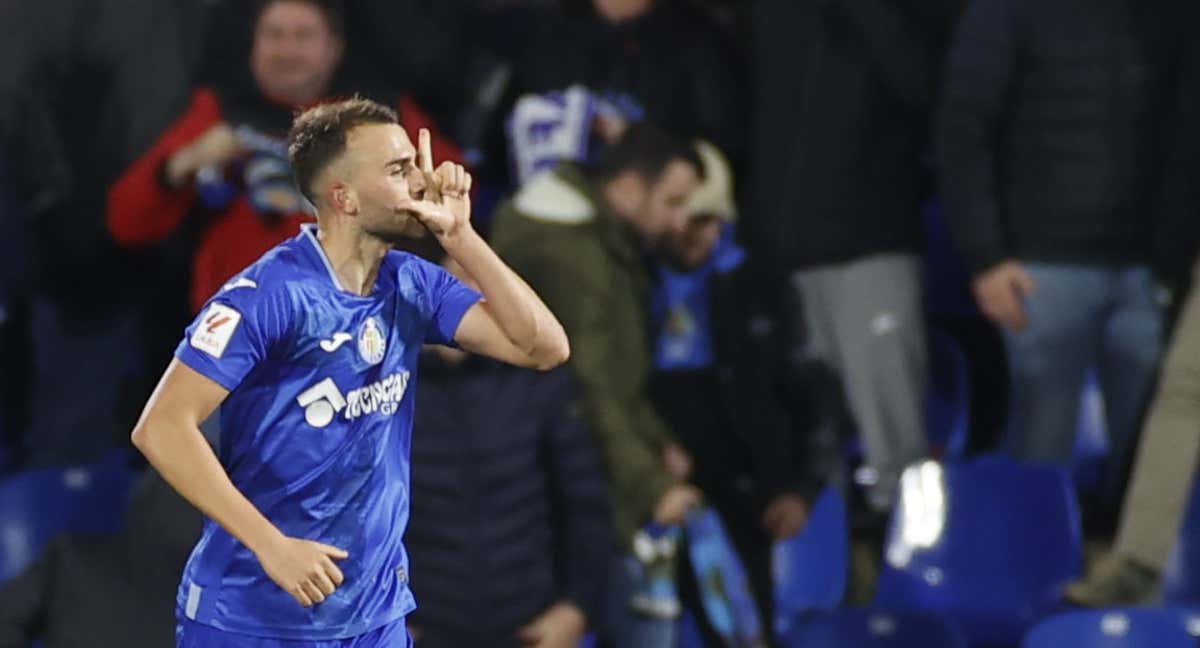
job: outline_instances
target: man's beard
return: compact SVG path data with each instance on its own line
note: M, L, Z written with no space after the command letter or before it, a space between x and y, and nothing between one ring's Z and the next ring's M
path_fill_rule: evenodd
M655 256L659 259L671 270L680 274L687 274L697 270L705 265L704 261L698 263L685 261L682 255L675 250L668 244L659 244L655 251Z
M395 245L411 239L420 238L427 235L431 235L421 223L413 212L400 212L405 217L403 221L388 222L379 226L367 227L363 229L365 233L390 245Z

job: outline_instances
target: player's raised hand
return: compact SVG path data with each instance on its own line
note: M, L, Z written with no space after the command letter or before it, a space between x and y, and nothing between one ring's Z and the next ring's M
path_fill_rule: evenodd
M428 129L423 128L418 131L417 166L424 177L424 192L421 200L437 203L442 202L442 179L434 172L435 165L432 154L431 136Z
M421 200L408 202L402 208L415 214L422 224L436 236L451 236L469 225L471 208L469 194L473 182L471 176L463 166L444 161L435 171L431 148L431 137L427 128L419 131L418 164L425 179L425 189Z
M321 603L343 583L344 575L333 561L348 558L348 553L342 549L310 540L284 537L282 541L257 554L258 559L267 574L276 584L295 598L300 605L308 607Z

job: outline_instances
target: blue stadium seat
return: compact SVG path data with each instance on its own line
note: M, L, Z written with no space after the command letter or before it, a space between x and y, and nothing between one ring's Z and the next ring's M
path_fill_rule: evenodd
M1196 480L1186 514L1176 546L1164 570L1163 579L1163 599L1166 604L1178 605L1200 606L1200 480Z
M1003 456L987 456L962 464L921 463L909 468L902 477L900 500L893 515L875 604L885 609L922 609L942 612L955 621L972 644L1015 645L1034 622L1057 605L1063 584L1080 576L1082 557L1079 513L1073 490L1064 470L1045 466L1023 465Z
M783 645L790 648L967 648L962 636L950 620L934 612L908 612L862 609L844 609L836 611L803 615L796 619Z
M926 412L928 437L935 456L948 460L964 459L967 448L969 425L970 387L966 357L957 341L948 334L932 329L929 335L930 376L931 380Z
M1163 608L1175 616L1177 623L1191 636L1197 639L1196 645L1200 647L1200 606L1191 605L1193 606L1168 606Z
M15 473L0 481L0 582L9 579L34 560L46 543L58 534L67 532L90 533L114 532L120 529L135 474L128 468L113 462L101 462L91 466L27 471Z
M1191 634L1180 613L1158 609L1118 609L1078 611L1056 615L1042 622L1030 631L1022 644L1022 648L1196 648L1199 634Z
M818 610L830 611L838 607L846 591L849 568L849 546L847 510L844 496L838 488L829 485L820 495L812 508L807 524L801 533L774 545L772 565L775 591L774 629L776 636L785 637L792 621L800 613Z

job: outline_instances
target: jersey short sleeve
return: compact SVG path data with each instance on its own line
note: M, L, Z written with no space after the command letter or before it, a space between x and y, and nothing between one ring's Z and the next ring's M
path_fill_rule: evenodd
M269 355L271 347L280 339L289 316L286 300L254 287L238 287L231 290L227 287L208 302L185 332L184 338L176 349L175 355L180 361L232 392L257 365Z
M416 280L423 286L424 297L427 301L424 310L428 315L428 324L424 342L429 344L454 345L454 336L466 312L481 299L481 294L469 287L443 268L439 266L415 257L411 257L411 268Z

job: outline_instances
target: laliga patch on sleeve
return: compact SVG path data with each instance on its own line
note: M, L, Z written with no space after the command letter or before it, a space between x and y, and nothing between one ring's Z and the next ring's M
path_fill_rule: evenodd
M215 302L207 310L196 327L190 339L191 346L207 353L215 358L221 358L233 334L239 325L242 318L241 313L227 306Z

